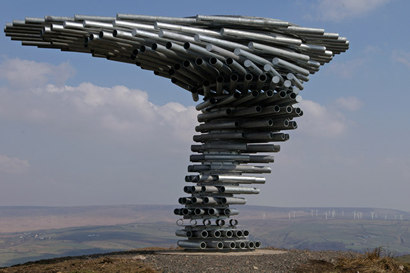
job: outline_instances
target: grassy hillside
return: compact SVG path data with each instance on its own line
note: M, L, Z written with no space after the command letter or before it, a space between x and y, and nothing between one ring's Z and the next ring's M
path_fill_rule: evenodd
M126 250L143 247L166 247L175 246L177 239L174 234L176 228L175 217L171 215L173 206L117 206L113 207L63 208L0 208L0 227L2 231L12 231L14 226L26 225L17 232L0 232L0 267L38 259ZM393 210L346 208L341 209L289 208L255 207L250 206L241 209L241 214L238 218L241 226L250 230L252 237L261 240L264 246L317 250L351 250L363 252L380 246L393 255L410 254L410 221L407 213ZM360 212L362 217L351 217ZM70 226L66 228L52 228L64 226ZM52 227L40 229L38 227ZM157 222L159 218L164 221ZM31 226L34 231L29 231ZM379 216L375 217L376 211Z

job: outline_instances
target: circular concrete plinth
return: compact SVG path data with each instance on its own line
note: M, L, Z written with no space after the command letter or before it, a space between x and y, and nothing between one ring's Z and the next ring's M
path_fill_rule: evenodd
M218 252L202 251L195 251L177 250L161 251L155 252L155 254L168 255L184 255L189 256L193 255L202 256L206 255L207 256L240 256L244 255L248 256L259 255L273 255L284 254L288 252L283 250L265 249L255 249L257 250L249 251L229 251L231 252L226 251L226 252L222 251Z

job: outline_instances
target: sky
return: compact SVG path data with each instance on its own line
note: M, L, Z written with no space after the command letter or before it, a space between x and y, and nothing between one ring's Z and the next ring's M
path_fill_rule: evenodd
M304 100L300 105L305 115L298 119L298 129L290 133L290 140L281 145L281 151L275 155L275 161L260 194L248 197L248 204L287 207L366 207L391 208L410 211L410 110L408 106L410 79L410 41L409 20L410 1L401 0L227 1L33 1L3 0L0 4L1 25L23 17L70 16L77 14L112 16L123 13L184 17L199 14L209 15L220 14L243 15L276 18L304 26L324 28L328 32L336 32L350 40L350 50L336 57L310 78L301 94ZM178 197L184 196L183 189L196 121L196 109L189 93L163 79L132 65L94 58L85 54L62 52L55 50L23 46L0 34L0 206L61 206L139 204L177 204Z

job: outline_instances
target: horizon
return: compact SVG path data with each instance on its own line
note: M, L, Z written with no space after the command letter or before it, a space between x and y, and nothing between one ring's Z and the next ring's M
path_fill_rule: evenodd
M119 203L152 205L162 203L178 206L178 198L182 194L194 129L197 124L195 105L188 93L153 74L135 67L79 54L25 47L2 34L0 46L0 124L2 131L0 138L0 206L42 206L49 207L126 205ZM406 106L410 96L406 89L406 80L410 71L410 37L405 35L410 21L406 13L410 5L408 1L371 0L354 2L343 0L335 2L325 0L272 3L267 0L258 5L238 4L228 1L213 5L183 1L177 4L164 1L140 1L138 5L131 1L117 1L113 10L109 1L100 1L98 5L85 5L79 0L63 3L46 0L40 3L5 1L0 12L2 25L26 17L42 17L47 15L70 16L77 14L113 16L117 13L146 14L181 17L199 14L239 14L282 19L302 26L323 28L329 32L336 32L350 40L350 48L346 53L336 56L331 63L326 65L303 86L301 107L305 114L298 121L299 128L290 134L290 139L275 156L271 174L266 176L268 182L260 187L262 193L248 198L249 206L309 208L380 208L410 211L410 144L406 140L410 138L410 109Z

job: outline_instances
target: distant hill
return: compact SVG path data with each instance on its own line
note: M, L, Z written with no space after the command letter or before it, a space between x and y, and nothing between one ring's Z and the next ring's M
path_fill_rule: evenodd
M166 247L175 246L177 239L174 234L177 227L175 223L177 217L171 214L175 206L161 205L126 205L120 206L58 207L0 207L0 266L9 265L38 259L126 250L141 247L150 247L157 246ZM410 213L398 210L363 208L286 208L255 206L243 206L238 220L246 228L250 230L252 235L263 242L264 246L272 246L282 248L288 248L318 250L345 250L364 251L381 246L393 254L410 254Z

